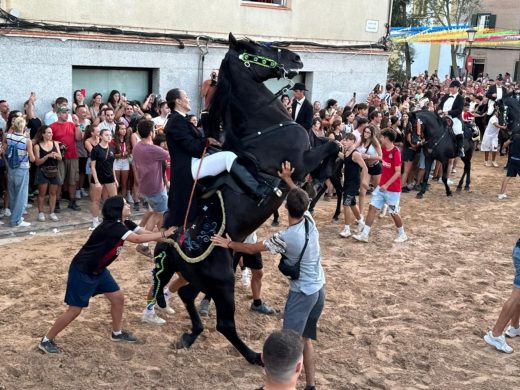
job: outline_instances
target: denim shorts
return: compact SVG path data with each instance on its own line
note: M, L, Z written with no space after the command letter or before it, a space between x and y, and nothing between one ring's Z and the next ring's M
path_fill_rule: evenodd
M388 212L391 214L398 214L400 210L399 206L400 202L400 198L401 192L395 192L389 191L381 192L379 186L373 191L372 198L370 204L374 207L380 210L386 203L388 206Z
M513 264L515 268L515 275L513 283L513 286L520 289L520 245L519 247L518 245L514 247L512 256L513 262Z
M65 296L65 303L70 306L81 307L88 307L90 298L99 294L112 293L120 290L118 285L106 267L99 275L90 275L83 272L79 271L75 265L71 264L68 275L67 286Z
M148 202L150 206L154 212L163 213L167 211L168 207L168 197L165 189L161 190L163 191L150 195L145 195L141 193L141 198L147 202Z

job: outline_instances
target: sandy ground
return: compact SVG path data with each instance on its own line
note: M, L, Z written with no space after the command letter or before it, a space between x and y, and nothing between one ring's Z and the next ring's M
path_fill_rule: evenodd
M370 243L363 244L338 237L341 226L329 222L335 202L320 202L315 214L320 229L323 261L327 279L327 303L319 325L319 339L315 345L317 353L317 384L319 389L517 389L520 378L520 339L509 343L519 351L511 355L500 354L483 342L482 336L498 315L502 303L509 293L513 274L510 250L519 237L520 180L513 181L509 189L510 199L498 202L496 196L503 173L502 169L482 167L482 155L476 154L472 192L446 198L442 186L434 183L423 201L417 201L412 193L403 195L402 213L410 240L403 244L393 244L394 230L390 217L377 219ZM247 364L215 329L215 316L204 319L206 329L191 350L175 351L169 346L190 323L177 296L171 302L177 311L163 328L142 324L140 320L150 279L151 262L136 253L133 245L128 244L111 270L125 292L126 300L125 327L141 338L138 345L121 345L110 341L109 305L103 297L95 298L78 319L58 337L57 342L66 352L56 356L43 355L36 348L37 342L64 308L63 299L67 271L71 258L88 236L88 230L10 240L3 243L0 264L0 333L3 337L0 359L0 389L126 389L149 388L187 389L252 389L262 383L262 369ZM258 351L269 332L281 327L281 315L269 317L249 312L250 292L238 283L236 296L238 332L248 344ZM275 267L275 258L266 254L263 298L272 306L282 310L288 285ZM264 237L276 231L266 224L260 229L259 236Z

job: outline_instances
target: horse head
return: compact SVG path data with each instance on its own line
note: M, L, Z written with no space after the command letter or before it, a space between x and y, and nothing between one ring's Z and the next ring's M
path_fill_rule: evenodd
M508 126L508 129L514 133L520 133L520 104L517 100L513 98L508 97L497 101L495 104L498 110L498 116L500 121Z
M446 124L438 114L430 111L424 110L412 112L409 115L409 119L413 129L414 134L419 137L427 141L433 137L437 135L442 133L446 128Z
M230 51L235 52L239 61L252 73L255 80L259 82L263 82L272 78L291 78L298 73L295 71L304 67L299 55L287 49L279 48L273 46L267 43L259 43L247 38L242 40L237 40L231 32L229 35L229 47Z

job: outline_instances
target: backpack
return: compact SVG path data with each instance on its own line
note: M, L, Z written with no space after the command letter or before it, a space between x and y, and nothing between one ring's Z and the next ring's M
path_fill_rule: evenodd
M8 165L10 169L15 169L20 167L21 161L19 157L18 152L17 144L13 142L13 144L8 145L7 152L7 159Z

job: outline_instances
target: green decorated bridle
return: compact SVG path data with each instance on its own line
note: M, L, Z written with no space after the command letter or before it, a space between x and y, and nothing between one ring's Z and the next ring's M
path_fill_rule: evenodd
M244 52L237 57L244 63L244 66L249 67L253 64L264 67L272 69L277 68L284 68L283 64L280 64L275 60L271 58L258 55L255 55Z

